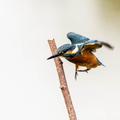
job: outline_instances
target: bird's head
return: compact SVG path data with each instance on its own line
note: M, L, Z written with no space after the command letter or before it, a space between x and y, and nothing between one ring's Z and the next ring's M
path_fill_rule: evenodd
M65 44L61 46L57 49L56 53L49 57L47 60L53 58L61 56L64 57L73 57L79 50L80 49L76 46L71 44Z

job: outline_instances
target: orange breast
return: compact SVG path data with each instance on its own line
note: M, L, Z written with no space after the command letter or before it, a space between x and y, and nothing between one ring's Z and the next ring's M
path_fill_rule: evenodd
M88 51L86 51L82 52L82 55L78 56L80 55L76 55L73 57L72 58L68 57L66 59L71 62L80 66L84 66L88 68L94 68L98 66L99 64L97 60L95 55L92 53Z

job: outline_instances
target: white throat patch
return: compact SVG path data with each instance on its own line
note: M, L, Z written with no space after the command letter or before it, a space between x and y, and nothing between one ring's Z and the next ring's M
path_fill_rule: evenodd
M77 46L76 46L74 50L73 49L72 53L77 53L79 49Z

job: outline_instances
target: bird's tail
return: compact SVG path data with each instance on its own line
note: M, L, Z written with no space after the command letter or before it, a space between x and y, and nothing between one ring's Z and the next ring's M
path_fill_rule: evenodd
M101 62L100 62L98 58L97 59L99 64L105 67L105 65Z

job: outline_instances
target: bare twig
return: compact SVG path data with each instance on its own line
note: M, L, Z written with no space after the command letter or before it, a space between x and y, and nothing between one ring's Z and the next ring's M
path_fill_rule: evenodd
M62 62L60 58L56 57L55 59L54 57L54 61L56 65L56 67L58 74L59 78L60 86L64 99L68 113L70 120L77 120L74 108L72 102L68 88L67 83L64 72ZM52 53L53 55L55 53L57 48L55 43L54 39L52 40L48 40L49 45Z

